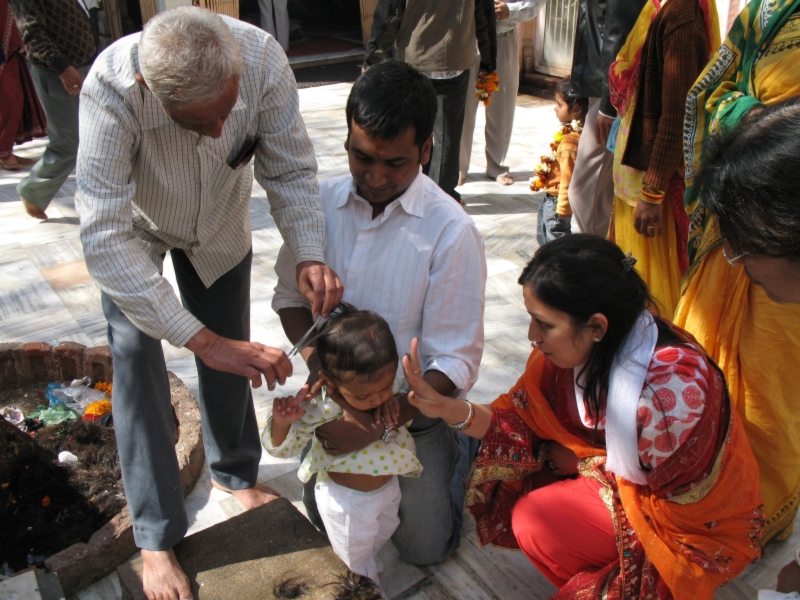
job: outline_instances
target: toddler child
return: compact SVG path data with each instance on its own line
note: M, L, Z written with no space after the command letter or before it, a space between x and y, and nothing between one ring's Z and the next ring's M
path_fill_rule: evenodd
M310 391L307 385L294 397L274 399L271 419L261 438L267 451L275 457L286 458L300 454L310 439L314 442L300 467L298 476L305 483L317 472L316 495L317 505L333 549L352 571L379 583L375 556L399 525L398 511L401 495L397 476L418 477L423 469L416 457L414 440L405 426L398 427L396 434L353 453L336 456L329 455L314 435L316 427L341 417L343 410L328 394L335 389L347 403L359 410L375 410L390 428L394 426L399 416L399 405L394 395L404 390L405 382L398 367L398 354L395 341L389 326L381 316L371 311L360 311L342 302L339 310L332 314L325 331L317 340L317 352L321 365L320 380Z
M583 126L583 121L588 111L588 98L570 95L570 82L567 78L558 84L555 96L556 102L555 113L561 124L550 146L550 151L541 157L541 162L537 164L530 182L531 190L535 192L545 190L545 198L539 208L539 219L538 240L540 245L571 232L571 218L572 212L568 197L568 190L574 167L579 139Z

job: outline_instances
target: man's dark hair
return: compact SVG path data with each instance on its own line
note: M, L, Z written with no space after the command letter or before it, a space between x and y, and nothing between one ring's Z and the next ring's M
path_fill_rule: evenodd
M717 216L722 234L736 253L759 257L785 258L800 261L800 96L768 107L752 109L737 126L711 139L706 150L705 162L696 184L700 186L700 194L706 207Z
M385 60L377 65L371 67L357 79L351 90L346 107L346 114L349 133L354 122L372 137L387 140L393 140L404 133L410 127L414 127L414 143L420 147L429 139L432 134L437 111L436 93L430 79L409 64L392 60Z
M371 381L377 380L387 366L392 365L397 369L398 357L396 343L388 323L377 313L366 310L359 310L343 301L330 318L324 334L317 340L317 352L323 372L337 382L350 380L354 377L364 377Z

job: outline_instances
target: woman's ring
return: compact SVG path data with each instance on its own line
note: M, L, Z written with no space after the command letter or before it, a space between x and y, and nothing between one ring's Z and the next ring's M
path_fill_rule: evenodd
M649 226L647 229L647 231L655 231L655 227L653 226Z
M420 369L415 370L413 372L414 374L418 374L420 373Z
M551 460L548 464L551 469L551 470L555 470L556 468L555 462Z
M323 444L324 448L329 449L328 443L326 438L324 441L323 439Z

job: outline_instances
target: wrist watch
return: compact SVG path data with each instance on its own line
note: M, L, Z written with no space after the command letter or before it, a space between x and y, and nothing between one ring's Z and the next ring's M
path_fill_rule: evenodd
M381 441L385 444L388 444L392 442L397 438L398 434L398 427L389 427L387 424L382 414L381 416L381 420L384 425L385 429L381 437Z

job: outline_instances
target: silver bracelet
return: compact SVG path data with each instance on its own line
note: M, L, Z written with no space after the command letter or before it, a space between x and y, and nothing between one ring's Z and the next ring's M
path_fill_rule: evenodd
M467 418L463 421L459 423L455 424L448 424L451 428L458 431L463 430L473 424L474 418L474 409L472 404L468 401L464 400L468 407L469 411Z

